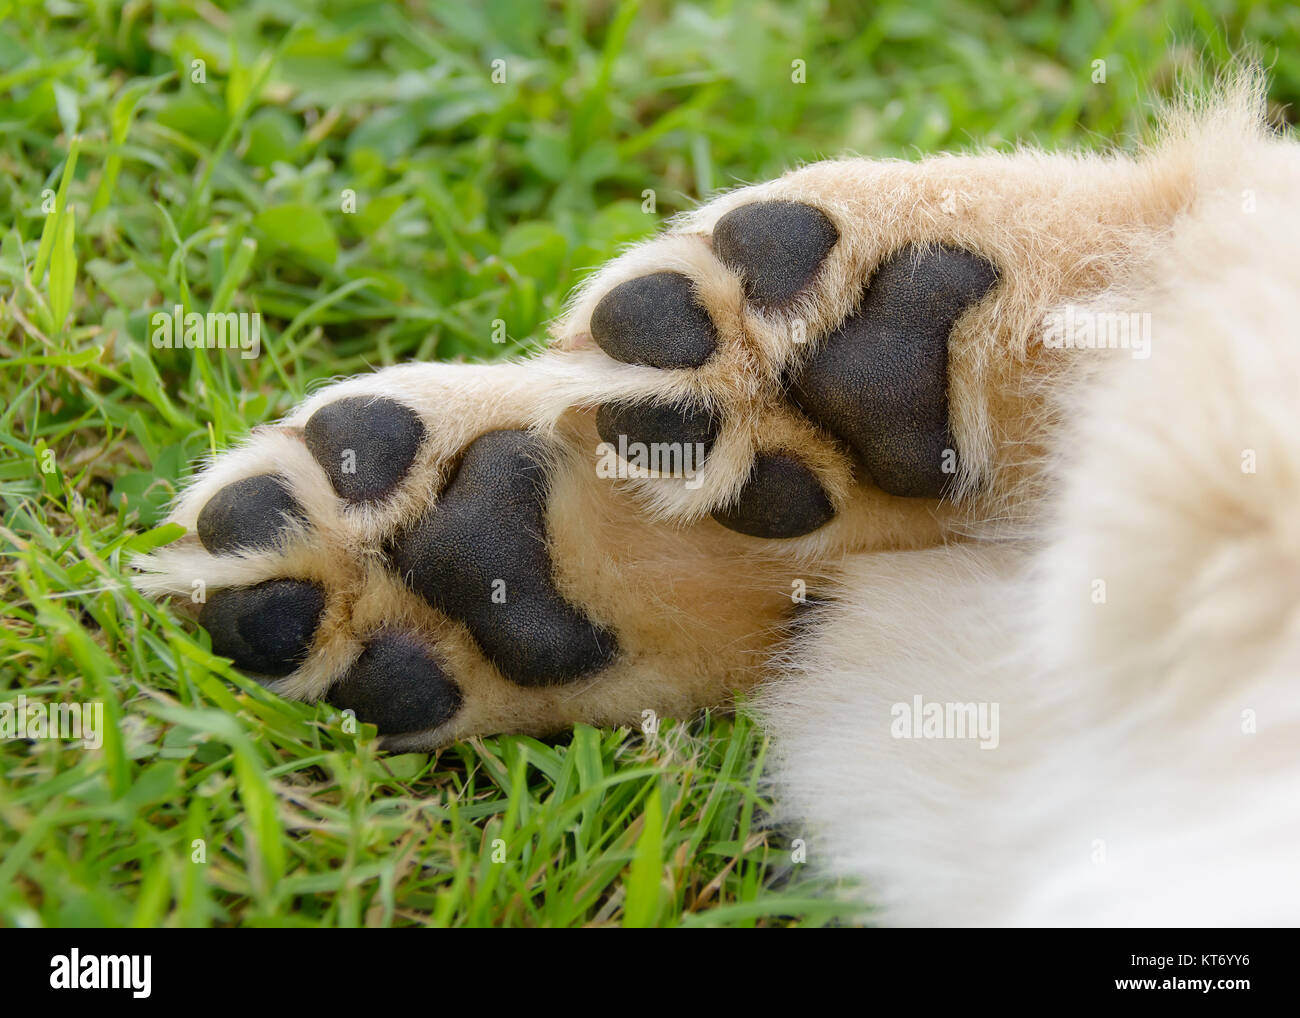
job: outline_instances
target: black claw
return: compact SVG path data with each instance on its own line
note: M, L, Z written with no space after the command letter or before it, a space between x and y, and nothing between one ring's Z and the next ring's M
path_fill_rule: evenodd
M326 701L341 709L352 710L361 722L375 724L381 734L397 734L435 728L450 720L462 706L463 698L459 685L444 672L421 642L412 635L394 632L380 634L372 639L343 678L337 681L326 695Z
M304 437L309 450L325 471L336 493L349 502L360 503L378 500L389 494L406 475L425 436L425 428L419 416L413 409L392 399L360 396L343 398L322 407L311 416L304 429Z
M393 565L413 589L442 612L465 623L484 652L506 678L525 687L572 681L608 665L617 651L615 637L562 598L554 585L545 535L546 481L542 464L544 451L540 440L521 431L499 431L486 433L469 445L454 477L430 512L392 545Z
M741 274L747 299L765 305L783 305L805 288L838 239L838 230L825 214L812 206L792 201L765 201L739 207L724 215L716 224L713 234L714 250L722 262Z
M200 511L197 522L198 536L205 549L212 554L226 554L242 549L270 549L280 544L288 516L305 522L306 517L302 508L290 492L286 480L274 475L259 475L234 482L220 489Z
M295 670L307 656L314 635L324 611L325 597L323 590L315 583L293 580L272 580L254 586L222 590L210 597L200 612L199 622L210 634L214 652L232 659L241 670L269 676L284 676Z
M593 312L590 326L593 339L611 357L621 362L665 369L698 367L707 361L717 346L716 330L708 312L696 302L689 278L676 272L659 272L627 281L615 287L600 300Z
M818 349L793 380L791 395L808 416L843 439L861 457L876 484L890 494L913 497L941 497L956 469L955 444L950 433L947 391L948 336L958 317L991 290L998 277L996 269L982 257L963 250L944 248L924 250L908 246L883 263L870 282L861 305Z
M746 535L765 538L790 538L805 535L825 525L835 514L829 497L811 470L793 455L782 453L761 453L756 456L750 475L734 505L714 512L714 518L722 525Z

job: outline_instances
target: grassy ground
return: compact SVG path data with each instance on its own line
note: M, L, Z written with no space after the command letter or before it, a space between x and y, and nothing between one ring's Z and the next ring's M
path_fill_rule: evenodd
M848 150L887 156L1022 139L1088 145L1141 130L1143 95L1168 89L1187 58L1219 60L1245 39L1273 66L1279 109L1300 99L1300 12L1288 3L1137 2L1078 5L911 0L895 3L392 3L315 0L0 3L0 703L103 701L107 734L100 750L53 741L0 741L0 925L821 924L844 916L830 888L813 884L791 860L792 832L764 829L763 736L743 716L670 723L656 736L583 728L550 744L522 738L480 739L434 756L377 754L372 731L341 733L334 711L278 701L209 653L207 640L126 587L129 555L175 537L156 523L192 460L285 411L321 379L414 358L494 357L535 346L567 290L590 268L715 188L774 175L790 164ZM152 349L146 333L147 312L179 303L192 310L259 310L265 318L262 356ZM490 341L499 318L510 342Z

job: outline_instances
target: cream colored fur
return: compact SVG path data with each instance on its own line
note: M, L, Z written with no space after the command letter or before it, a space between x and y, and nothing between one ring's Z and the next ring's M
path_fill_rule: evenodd
M1300 286L1300 150L1262 129L1253 82L1208 109L1176 116L1151 160L1178 160L1195 184L1194 195L1149 262L1092 306L1152 313L1152 356L1100 355L1055 392L1060 414L1045 467L1049 498L1021 521L1020 538L903 554L854 556L846 565L822 622L784 651L759 707L777 739L774 778L787 820L808 843L809 861L832 875L852 877L872 919L894 924L1237 925L1300 923L1300 813L1296 810L1300 717L1300 347L1293 325ZM1000 744L984 751L973 741L892 738L891 708L918 695L929 701L999 703Z

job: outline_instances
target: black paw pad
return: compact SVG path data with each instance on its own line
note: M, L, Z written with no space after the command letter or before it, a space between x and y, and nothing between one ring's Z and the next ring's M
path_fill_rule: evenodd
M521 431L495 431L482 435L467 447L456 473L431 511L390 549L394 565L411 588L446 615L464 622L486 655L507 679L525 687L573 681L607 665L617 652L615 638L562 598L554 585L545 536L546 481L543 468L544 450L540 440Z
M713 234L714 251L723 263L741 274L748 300L766 305L784 305L805 287L838 239L838 231L826 215L816 208L794 201L765 201L739 207L724 215L715 226Z
M213 652L232 659L241 670L271 676L284 676L295 670L306 657L325 606L325 592L314 583L294 580L272 580L254 586L222 590L210 597L200 612L199 623L210 633Z
M648 401L604 404L598 409L596 419L597 430L602 440L615 448L623 460L673 476L691 476L700 466L719 433L721 422L713 413L703 409L685 409L671 404Z
M689 279L680 273L659 272L627 281L615 287L600 300L593 312L590 326L592 337L606 354L618 361L666 369L699 367L713 354L717 341L716 331L709 313L696 302Z
M198 536L205 549L212 554L230 553L241 549L266 549L278 546L288 516L305 522L305 513L290 492L285 481L274 475L259 475L231 483L220 490L208 501L199 514L197 522Z
M452 718L462 705L463 697L459 685L448 677L421 643L411 635L400 633L382 633L372 639L346 674L331 687L325 698L332 705L353 712L361 722L375 724L380 734L394 734L419 731L439 726Z
M829 497L812 471L793 455L782 453L761 453L756 456L750 475L734 505L713 512L714 518L722 525L746 535L765 538L790 538L804 535L821 527L833 517L834 510Z
M948 336L958 317L991 289L998 277L996 269L982 257L964 250L945 248L924 250L908 246L879 266L859 307L817 350L793 381L794 400L807 415L846 441L863 460L875 484L892 495L939 498L956 470L956 454L949 428L947 389Z
M425 428L419 416L413 409L392 399L360 396L343 398L322 407L311 416L303 431L309 451L325 470L336 493L349 502L360 503L381 499L395 488L409 469L425 436Z

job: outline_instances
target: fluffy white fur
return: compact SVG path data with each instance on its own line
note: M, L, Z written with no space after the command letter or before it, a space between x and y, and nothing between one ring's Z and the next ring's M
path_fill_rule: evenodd
M852 556L819 619L776 662L781 679L765 690L758 708L775 735L774 779L785 819L807 843L809 864L852 881L868 920L906 925L1290 925L1300 923L1300 353L1295 324L1300 284L1300 151L1261 127L1252 83L1221 104L1176 116L1154 158L1180 158L1195 163L1195 195L1147 266L1094 302L1097 308L1152 313L1152 356L1089 354L1091 370L1060 385L1046 503L1027 507L1015 530L990 526L983 540L927 551ZM891 707L918 695L929 701L998 703L1000 745L981 750L975 740L892 738Z

